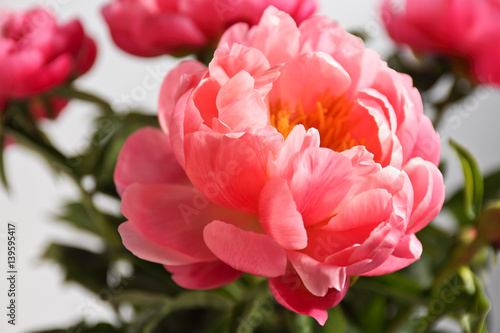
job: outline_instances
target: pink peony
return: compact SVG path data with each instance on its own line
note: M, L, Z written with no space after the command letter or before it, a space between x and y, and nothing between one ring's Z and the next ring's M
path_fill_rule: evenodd
M108 25L113 39L118 46L125 51L138 56L151 57L167 54L182 55L186 53L197 52L216 42L227 27L234 23L242 21L252 24L257 23L266 7L273 5L287 12L300 22L312 15L317 6L317 0L260 0L244 1L222 0L218 1L208 0L115 0L102 9L102 13Z
M407 266L420 257L423 247L414 235L438 214L444 199L443 178L436 166L440 155L440 141L428 118L423 115L421 99L410 78L391 70L373 51L365 49L361 40L349 34L325 16L307 19L298 27L290 15L269 7L258 25L252 28L242 22L232 27L224 34L209 68L196 61L185 61L167 75L162 88L159 117L163 130L143 129L129 138L120 155L115 173L116 188L123 194L122 211L128 219L119 229L126 247L141 258L164 264L178 284L186 288L200 289L217 287L235 279L243 272L269 278L269 286L276 300L291 311L312 316L324 325L328 309L338 304L348 289L350 276L387 274Z
M49 13L42 9L35 9L25 12L17 13L0 10L0 96L9 99L24 99L47 91L81 75L88 71L94 62L96 55L96 47L94 41L86 36L79 21L74 20L64 25L58 25L54 18Z
M53 16L43 9L35 9L24 12L18 13L0 9L0 114L6 110L10 101L26 100L30 113L34 119L56 117L68 103L67 99L56 96L40 96L47 93L52 89L64 84L87 72L94 63L96 56L96 46L93 40L86 36L79 21L74 20L62 26L58 25ZM6 143L12 143L11 138L6 138Z
M468 64L471 75L480 83L491 83L500 85L500 68L497 64L500 54L500 47L497 42L500 38L500 2L496 0L408 0L404 1L384 0L382 4L381 15L390 37L397 43L409 45L415 52L431 52L444 55L464 61Z

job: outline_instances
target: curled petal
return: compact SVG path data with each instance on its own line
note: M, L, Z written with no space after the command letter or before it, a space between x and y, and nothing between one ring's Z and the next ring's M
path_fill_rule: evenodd
M203 234L205 242L212 252L222 261L236 270L263 277L276 277L285 274L287 260L285 251L273 240L269 237L263 234L259 234L252 231L245 231L233 225L219 221L214 221L204 228Z
M431 162L422 160L418 157L410 160L408 164L405 166L404 170L408 175L413 187L414 195L414 203L410 223L408 229L408 233L416 233L424 227L435 218L441 209L445 198L445 188L442 175L438 168Z
M362 275L367 276L373 276L389 274L408 266L420 258L423 250L420 242L414 234L410 234L405 237L395 249L388 259L376 268L368 272L363 273Z
M328 317L327 309L334 307L342 300L346 293L349 285L347 280L345 286L340 292L335 289L330 289L326 295L322 297L315 296L306 289L302 283L300 278L296 272L292 269L283 276L269 280L269 286L272 294L277 301L286 308L297 313L307 315L316 319L320 325L324 325Z

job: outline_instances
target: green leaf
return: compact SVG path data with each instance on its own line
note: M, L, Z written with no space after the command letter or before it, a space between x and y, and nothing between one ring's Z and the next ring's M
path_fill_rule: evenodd
M99 234L99 230L95 226L93 222L91 217L86 210L83 204L79 202L70 202L65 205L61 214L55 216L57 219L71 224L72 226L82 230L89 231L95 234Z
M464 195L464 189L462 188L456 192L445 202L444 207L450 210L450 211L459 222L462 225L470 224L474 221L467 217L464 211L463 199ZM496 199L500 199L500 170L497 170L484 177L484 187L483 204Z
M328 310L328 319L325 324L323 328L320 332L325 333L347 333L347 320L342 310L341 306L337 306Z
M124 292L114 297L114 300L125 301L130 302L135 305L142 304L143 306L139 314L127 331L129 333L152 332L168 316L176 316L177 311L189 310L187 311L213 310L211 309L219 310L223 313L227 313L233 304L231 301L217 293L217 291L186 291L175 297L169 297L165 295L141 295L140 291ZM190 325L196 325L196 321Z
M114 197L118 197L114 184L113 175L119 153L126 139L134 132L141 128L148 126L159 127L157 116L134 113L100 117L97 120L96 129L89 143L87 150L82 153L71 158L73 166L81 175L94 175L96 182L96 190Z
M53 261L60 265L65 271L65 280L69 282L76 282L94 293L98 293L107 288L108 256L105 254L100 254L77 248L59 244L51 244L46 250L42 258Z
M486 318L491 308L491 303L485 291L484 286L480 278L475 274L474 279L476 289L476 293L472 309L474 316L470 318L471 333L478 333L487 332L486 327Z
M378 296L373 298L372 303L368 304L367 308L362 317L361 328L362 326L362 331L371 332L384 332L384 325L386 318L386 300L384 296Z
M484 186L483 178L475 158L463 147L454 141L450 139L449 143L451 147L455 152L459 158L461 162L464 174L465 182L464 200L465 210L466 213L470 219L475 219L481 212L483 202Z
M287 310L285 314L288 322L289 322L288 327L290 333L313 333L315 325L319 326L312 317L292 312Z
M127 328L126 333L151 333L154 329L167 314L170 310L170 302L162 302L146 308L138 314L133 323Z
M274 304L270 298L270 293L266 280L259 285L253 288L247 293L245 298L234 307L229 327L229 332L240 333L251 333L261 325L262 325L266 318L271 315L274 310Z

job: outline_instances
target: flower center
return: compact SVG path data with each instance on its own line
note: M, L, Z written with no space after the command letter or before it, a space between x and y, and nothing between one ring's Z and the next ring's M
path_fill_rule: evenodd
M271 125L275 127L286 139L296 125L302 124L307 131L310 128L316 128L320 135L320 143L321 147L325 147L340 152L349 149L354 146L364 143L356 140L351 136L350 131L357 123L352 118L352 103L346 99L345 95L340 96L332 96L327 92L318 98L314 109L310 112L305 111L301 103L297 105L296 110L288 107L288 103L283 103L279 100L275 105L270 107L270 113Z

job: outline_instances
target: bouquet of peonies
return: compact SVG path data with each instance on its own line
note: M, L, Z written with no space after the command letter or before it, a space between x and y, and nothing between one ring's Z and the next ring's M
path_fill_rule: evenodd
M155 116L133 109L119 111L101 97L78 89L77 78L93 68L97 47L77 19L61 25L47 9L0 10L0 173L6 190L10 179L3 163L13 145L23 145L40 154L57 171L73 181L81 197L64 205L58 218L101 239L102 248L88 249L54 242L42 256L59 264L70 282L77 283L110 304L118 319L112 323L80 322L53 332L431 332L442 326L465 332L493 332L488 315L491 306L484 284L492 260L500 246L500 168L483 177L474 156L458 142L439 138L443 120L462 120L453 108L483 86L500 87L500 1L438 0L379 1L379 17L397 46L386 61L364 44L374 37L360 31L351 34L330 17L315 15L319 4L314 0L225 1L191 0L114 0L100 10L114 42L122 50L138 57L172 56L181 59L163 78ZM94 104L99 110L92 138L84 150L74 155L63 153L43 130L45 120L55 120L72 99ZM455 152L463 171L462 187L445 198L443 146ZM98 201L119 202L121 215L106 211Z

